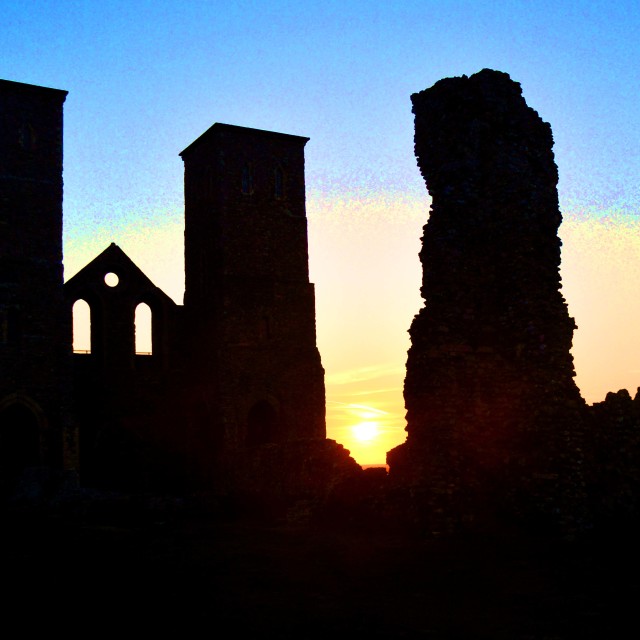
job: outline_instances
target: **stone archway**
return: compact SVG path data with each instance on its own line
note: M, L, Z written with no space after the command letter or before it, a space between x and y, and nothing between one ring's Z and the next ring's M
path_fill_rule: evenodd
M274 406L266 400L260 400L251 408L248 414L247 425L247 445L254 446L276 442L279 434L279 418L278 413Z

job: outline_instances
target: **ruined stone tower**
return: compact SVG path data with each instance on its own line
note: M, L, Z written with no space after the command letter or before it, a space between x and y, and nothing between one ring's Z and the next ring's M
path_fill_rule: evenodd
M71 373L71 337L70 314L63 299L62 234L62 151L63 103L68 92L25 84L0 80L0 466L3 485L28 468L42 467L57 468L74 466L74 441L70 427Z
M268 443L284 443L307 438L325 438L324 375L316 345L314 291L308 275L307 225L305 208L304 147L308 138L216 123L181 153L185 166L185 323L189 328L188 403L192 428L191 439L200 443L198 448L231 450L246 449Z
M560 291L560 242L557 232L561 219L556 188L558 175L553 155L551 129L522 98L520 86L503 73L485 69L471 77L447 78L412 97L415 120L415 153L433 202L420 256L423 267L422 296L426 303L412 323L404 392L407 411L407 442L388 454L392 476L423 489L424 509L449 522L493 511L548 517L560 524L581 513L582 483L579 469L584 405L576 386L570 349L575 326Z
M308 138L221 124L214 125L181 153L185 166L185 305L180 307L158 288L117 245L113 243L62 286L62 106L67 92L0 80L0 498L17 496L30 473L30 486L55 491L56 469L79 470L81 484L123 490L205 488L216 491L269 493L269 498L327 494L340 474L352 475L360 470L344 448L325 438L324 373L316 345L314 287L309 281L303 150ZM83 307L89 318L78 312L78 334L89 337L89 347L72 355L72 313ZM137 342L144 334L152 339L144 349Z

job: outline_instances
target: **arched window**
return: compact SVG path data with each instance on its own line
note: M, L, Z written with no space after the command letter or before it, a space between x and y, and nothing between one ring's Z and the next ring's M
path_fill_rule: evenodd
M18 141L21 148L26 151L35 151L37 147L37 137L35 129L28 123L24 123L19 131L19 136Z
M206 189L209 196L213 196L215 192L215 174L212 167L208 164L205 169L205 179Z
M276 198L282 198L284 195L284 176L282 168L279 166L275 168L274 177L274 194Z
M77 353L91 353L91 312L89 304L84 299L79 299L74 303L72 312L73 314L73 351Z
M263 444L276 442L278 435L279 428L277 411L267 400L261 400L254 405L249 412L247 423L247 444L250 446L257 446Z
M153 348L152 347L152 313L150 307L145 303L139 303L135 310L135 353L139 355L152 355Z
M242 193L248 195L253 193L253 178L252 169L249 164L245 164L242 169Z

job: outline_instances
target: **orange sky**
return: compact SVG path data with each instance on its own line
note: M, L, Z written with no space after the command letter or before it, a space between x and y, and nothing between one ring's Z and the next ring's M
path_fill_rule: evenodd
M383 464L387 450L404 441L404 408L402 392L409 324L422 303L419 294L421 268L418 257L422 227L428 216L429 200L425 190L424 198L409 198L398 194L328 197L311 193L308 198L310 273L316 288L317 328L318 343L326 373L327 413L327 435L346 446L360 464ZM640 298L636 293L640 278L640 222L618 212L565 212L560 234L563 241L562 264L563 292L579 328L574 335L574 354L578 385L588 402L602 401L607 391L628 388L633 395L640 382ZM133 225L118 243L154 282L181 304L183 289L182 227L175 223L147 228L143 222ZM66 272L70 277L111 242L99 229L90 240L76 244L72 241L67 249Z
M384 462L385 451L404 439L402 387L410 321L420 306L420 231L427 218L428 199L413 156L413 120L409 96L445 78L492 68L507 72L521 85L526 101L552 126L560 178L559 193L565 219L562 227L564 292L579 326L573 341L578 383L588 401L601 400L608 389L636 388L640 378L637 295L640 232L634 218L640 202L640 111L636 88L640 85L640 14L636 2L488 2L419 0L400 2L193 2L173 3L122 2L78 3L65 0L37 3L37 10L26 10L24 1L3 0L0 45L0 77L70 91L65 103L64 196L66 274L70 276L115 241L159 287L181 303L183 284L183 167L177 153L216 121L310 137L305 153L311 278L316 285L318 342L326 371L328 434L350 448L359 462ZM367 444L352 438L351 427L359 422L377 423L379 436Z

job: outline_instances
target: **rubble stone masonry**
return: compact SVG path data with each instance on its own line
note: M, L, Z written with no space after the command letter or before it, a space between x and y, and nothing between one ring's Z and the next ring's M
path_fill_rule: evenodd
M392 479L412 489L415 500L437 528L492 515L549 521L568 527L582 518L584 499L582 472L582 434L586 407L575 384L571 347L574 324L560 290L560 241L556 233L561 221L557 192L558 174L553 155L551 127L524 101L520 86L504 73L486 69L474 75L445 79L412 97L415 120L415 153L433 203L425 226L420 257L423 267L422 297L426 303L412 322L404 392L407 414L408 441L387 454Z

